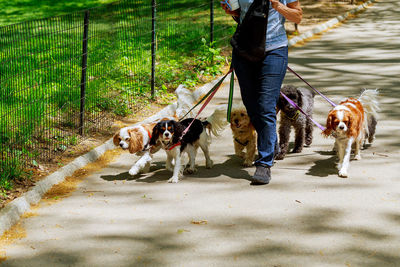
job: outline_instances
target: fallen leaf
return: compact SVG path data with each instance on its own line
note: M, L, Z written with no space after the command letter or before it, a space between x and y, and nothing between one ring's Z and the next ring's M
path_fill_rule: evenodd
M302 203L302 202L298 200L294 200L297 201L295 202Z
M182 234L184 232L191 232L189 230L183 229L178 229L177 232L178 234Z
M201 224L208 224L208 221L206 220L202 220L196 221L192 220L191 223L194 224L200 225Z

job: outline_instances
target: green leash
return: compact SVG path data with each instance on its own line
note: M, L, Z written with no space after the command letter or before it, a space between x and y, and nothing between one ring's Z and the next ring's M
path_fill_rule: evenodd
M230 88L228 100L227 115L227 121L230 122L231 118L231 114L233 98L234 88L234 70L232 67L232 71L230 79Z

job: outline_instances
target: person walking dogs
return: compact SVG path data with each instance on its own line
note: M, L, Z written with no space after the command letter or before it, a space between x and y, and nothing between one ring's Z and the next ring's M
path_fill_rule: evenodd
M232 59L232 64L238 79L242 100L247 110L247 112L258 134L257 145L259 153L258 158L255 162L256 169L251 182L252 185L268 184L271 178L271 166L273 165L274 157L278 151L276 128L276 106L280 93L280 89L285 75L288 62L288 41L284 25L286 19L295 23L300 24L302 17L302 9L298 0L269 0L270 3L266 2L266 9L268 12L265 48L265 52L262 58L259 62L251 60L239 54L233 48ZM220 4L227 14L232 15L239 24L244 20L246 14L254 0L238 0L240 8L232 12L226 3Z

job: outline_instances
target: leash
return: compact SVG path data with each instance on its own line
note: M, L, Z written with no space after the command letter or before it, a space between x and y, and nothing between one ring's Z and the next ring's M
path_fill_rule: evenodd
M180 120L180 121L188 114L197 106L206 99L206 100L196 115L187 127L182 133L180 140L182 140L183 136L186 134L193 123L208 104L214 96L220 87L222 83L229 74L233 71L232 66L229 71L213 86L201 100L184 115Z
M231 63L231 65L232 73L230 79L230 87L228 100L227 115L227 121L230 122L231 120L231 114L233 98L234 90L234 70Z
M325 127L324 127L317 122L310 116L303 111L297 104L284 94L285 93L280 92L281 95L294 107L299 111L302 113L308 118L318 127L323 131L325 130Z
M297 73L292 69L288 66L287 65L287 69L295 75L305 83L312 89L316 92L321 96L329 103L334 107L338 106L332 101L316 89L313 87L306 81Z

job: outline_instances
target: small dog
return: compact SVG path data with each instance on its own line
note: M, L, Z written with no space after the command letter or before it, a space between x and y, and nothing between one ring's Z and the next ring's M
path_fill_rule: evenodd
M230 126L232 131L233 139L235 154L240 157L244 159L243 166L247 167L252 166L256 152L256 141L257 137L255 129L251 122L246 110L244 106L240 104L233 106L231 111ZM243 150L246 149L246 152Z
M304 145L309 146L311 145L313 137L313 125L311 119L306 116L294 107L281 95L280 96L278 101L277 108L281 111L280 118L280 124L278 132L279 136L279 144L280 150L275 159L280 160L284 159L289 147L289 140L291 128L292 126L295 131L295 140L294 147L292 151L294 153L300 153L302 150ZM290 85L286 85L281 88L281 92L296 103L306 114L312 117L314 104L314 93L307 89Z
M211 143L211 133L217 136L225 123L225 113L218 109L216 109L212 115L204 121L197 119L188 118L183 120L180 122L174 120L162 121L156 124L156 125L153 129L152 136L150 143L151 146L156 145L158 141L167 154L166 169L173 171L173 176L167 181L171 183L177 183L181 174L181 156L184 151L189 155L189 166L184 171L189 174L196 173L195 162L198 146L202 149L206 159L206 168L212 168L213 164L209 154L209 146ZM193 120L191 126L184 136L183 132ZM172 163L174 160L174 167ZM207 129L210 131L207 133Z
M344 178L348 177L348 171L352 146L354 143L354 160L361 160L360 149L366 138L371 143L373 142L375 133L379 108L377 99L378 91L376 90L364 90L358 99L353 98L349 98L343 101L337 106L329 112L326 125L326 130L322 133L326 136L330 136L332 134L335 138L335 147L339 160L337 167L339 171L338 176Z
M154 146L148 150L151 137L151 133L156 123L150 123L148 124L142 124L140 125L121 128L113 137L113 142L115 146L120 146L124 150L129 150L130 154L135 154L141 158L133 165L129 171L129 175L135 175L141 172L145 173L149 171L150 167L150 163L152 159L152 154L156 153L162 146Z

